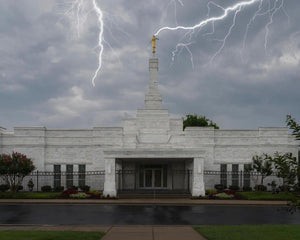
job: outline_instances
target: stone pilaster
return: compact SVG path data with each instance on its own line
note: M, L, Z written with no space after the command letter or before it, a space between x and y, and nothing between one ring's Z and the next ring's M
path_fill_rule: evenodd
M117 193L116 188L116 178L115 174L116 170L115 158L105 158L105 175L104 188L103 195L105 196L116 197Z
M193 163L193 173L192 196L197 197L201 196L205 196L204 177L204 159L202 158L194 158Z

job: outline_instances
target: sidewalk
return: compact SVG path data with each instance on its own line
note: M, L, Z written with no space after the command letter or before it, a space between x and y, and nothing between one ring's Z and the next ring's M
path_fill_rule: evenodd
M0 204L73 204L71 205L80 204L92 204L115 205L174 205L178 206L185 205L269 205L276 206L281 205L279 206L287 205L289 201L272 201L240 200L217 200L193 199L184 198L180 199L118 199L114 200L104 199L96 199L92 200L86 199L29 199L0 199Z
M170 240L168 239L176 240L180 240L184 239L189 240L205 240L205 238L198 234L192 227L188 226L68 226L52 226L20 225L0 225L0 230L23 230L46 231L95 231L104 232L107 234L101 240L120 240L118 239L127 240Z

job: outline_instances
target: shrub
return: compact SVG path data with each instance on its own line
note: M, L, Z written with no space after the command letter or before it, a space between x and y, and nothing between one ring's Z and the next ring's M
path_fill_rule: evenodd
M241 188L238 187L240 186L233 185L229 186L230 191L231 190L237 191Z
M79 192L75 194L70 194L69 197L72 198L83 199L88 198L91 196L87 194L82 192Z
M252 191L253 190L252 187L248 186L244 186L243 189L243 191Z
M79 186L79 187L82 191L87 192L90 190L90 186L86 185L82 186Z
M234 195L228 194L227 194L223 192L224 193L220 193L213 195L217 198L224 199L230 199L234 198Z
M88 192L96 195L100 195L100 192L97 190L91 190Z
M76 186L72 186L67 189L69 190L78 190L78 187Z
M205 192L206 195L210 195L211 194L216 193L218 192L214 189L207 189Z
M3 192L7 192L5 191L9 190L9 186L6 184L1 184L0 187L0 191Z
M23 190L23 186L22 185L18 185L20 186L17 186L17 191L19 191Z
M100 198L100 194L98 194L100 193L96 194L92 192L87 192L85 193L91 196L89 197L96 198Z
M255 191L267 191L267 187L263 185L256 185L255 187Z
M65 189L64 188L63 186L58 186L54 188L53 191L56 192L61 192Z
M52 187L48 185L44 185L46 186L42 186L41 189L42 192L51 192L52 191Z
M225 185L221 184L217 184L214 186L216 190L221 191L222 191L227 187Z
M287 191L291 191L291 188L288 186L280 185L282 186L278 186L278 189L282 192Z

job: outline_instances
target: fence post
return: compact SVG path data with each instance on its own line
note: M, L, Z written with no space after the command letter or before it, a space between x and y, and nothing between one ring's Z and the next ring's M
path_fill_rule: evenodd
M39 190L39 171L37 170L36 174L37 172L37 193Z
M188 178L188 191L190 194L190 170L187 170Z
M243 188L243 172L241 169L240 174L240 190L244 189Z

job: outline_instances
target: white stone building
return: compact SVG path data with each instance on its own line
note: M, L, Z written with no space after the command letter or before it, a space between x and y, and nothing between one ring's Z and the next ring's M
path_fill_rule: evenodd
M284 127L274 128L260 128L256 130L216 130L210 127L188 127L183 131L183 120L170 118L168 110L161 108L162 98L159 92L157 79L158 69L158 58L150 58L149 63L150 79L148 92L146 96L144 109L139 109L135 118L123 119L123 127L95 127L91 129L79 130L50 130L43 127L15 127L13 133L0 127L0 153L10 153L14 151L23 153L30 157L39 171L65 172L105 171L102 182L96 182L92 188L104 190L104 194L115 196L119 190L159 189L172 190L189 190L193 196L204 195L206 189L212 189L214 184L220 181L220 176L213 176L214 181L209 177L204 176L204 171L239 171L244 169L244 165L252 162L252 155L267 153L272 154L277 151L282 152L292 152L294 156L298 156L298 144L294 137L288 133L288 128ZM65 185L59 177L59 184ZM235 184L239 185L237 177ZM48 184L55 185L55 181Z

